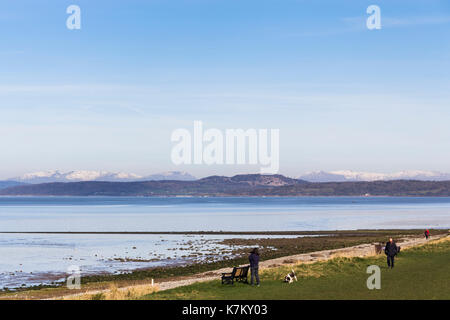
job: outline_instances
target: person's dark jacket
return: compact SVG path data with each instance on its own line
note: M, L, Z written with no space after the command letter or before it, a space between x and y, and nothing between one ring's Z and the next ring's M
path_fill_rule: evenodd
M250 267L253 268L258 268L259 262L259 255L255 253L251 253L249 257Z
M393 241L392 243L388 241L386 244L385 249L385 254L389 256L394 256L398 253L398 249L395 243Z

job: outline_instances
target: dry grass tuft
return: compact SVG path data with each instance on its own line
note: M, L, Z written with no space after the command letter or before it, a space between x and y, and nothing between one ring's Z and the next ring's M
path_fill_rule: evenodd
M134 287L120 288L114 283L112 283L108 290L98 292L94 293L86 293L81 295L69 297L65 297L64 300L133 300L138 299L143 296L153 293L159 290L159 287L156 285L152 286L151 284L132 286Z
M433 243L442 243L450 241L450 236L447 236L440 239L436 240L433 240Z

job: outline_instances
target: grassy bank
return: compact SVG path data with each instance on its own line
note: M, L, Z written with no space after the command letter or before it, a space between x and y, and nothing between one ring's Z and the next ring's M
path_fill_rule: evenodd
M159 280L192 275L199 273L242 264L248 263L248 249L242 249L241 246L259 247L262 254L262 260L267 260L297 254L332 249L344 248L366 243L385 243L388 237L400 238L407 236L418 237L422 236L422 230L355 230L357 231L318 232L314 235L321 235L319 236L306 236L295 238L265 238L264 235L256 239L241 239L237 238L224 240L223 243L232 247L236 258L228 259L225 257L222 261L198 263L178 266L166 267L158 267L140 270L136 270L130 273L111 275L100 275L86 276L82 278L82 284L86 284L94 282L113 281L136 281L150 279L155 279ZM430 230L434 235L447 233L447 230Z
M262 254L262 260L267 260L302 253L331 249L337 249L367 243L385 242L389 236L396 238L405 237L422 237L422 230L355 230L351 231L330 231L306 233L310 236L295 238L266 238L263 234L257 239L240 239L236 238L224 240L224 244L235 247L236 258L213 262L192 264L183 266L150 268L142 270L137 270L127 274L82 276L82 290L68 290L64 284L57 286L38 286L13 292L0 292L0 299L39 299L65 295L82 293L87 291L107 289L113 284L119 288L123 287L148 284L153 278L156 283L171 280L177 280L200 273L247 263L248 249L243 250L240 246L257 246L261 248ZM446 234L448 230L432 230L432 234ZM267 231L266 236L272 233Z
M282 280L292 267L278 267L264 270L261 275L261 287L254 287L245 284L221 285L220 280L195 284L144 296L144 299L247 299L450 299L450 242L448 236L445 241L432 242L424 246L409 249L400 253L396 260L396 265L394 269L387 269L384 255L371 258L339 258L330 260L326 262L317 262L313 264L298 264L293 267L297 274L299 281L292 284L283 283ZM381 269L381 290L369 290L366 285L368 275L366 271L368 265L378 265Z
M251 246L259 247L262 254L262 260L267 260L301 253L349 247L365 243L385 243L388 237L400 238L407 236L418 237L422 236L423 230L356 230L352 231L338 231L310 233L310 236L305 236L297 238L265 238L263 234L259 239L241 239L237 238L224 240L223 243L232 247L235 258L212 262L199 263L169 267L159 267L134 271L130 273L113 275L95 275L82 278L82 284L86 284L94 282L113 281L132 281L150 279L171 279L175 277L189 276L199 273L247 263L248 261L248 249L243 249L239 246ZM445 234L448 230L431 230L432 234ZM268 231L267 235L272 234Z

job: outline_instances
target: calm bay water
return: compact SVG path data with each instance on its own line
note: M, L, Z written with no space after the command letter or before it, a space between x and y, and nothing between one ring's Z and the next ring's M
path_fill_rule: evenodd
M0 231L30 232L65 231L259 231L300 231L393 228L450 228L450 198L362 197L242 198L138 198L116 197L0 197ZM223 257L223 250L228 249L219 243L222 239L238 237L230 235L104 235L84 234L80 235L58 234L0 234L0 288L47 283L65 278L68 266L79 265L83 273L126 272L132 269L192 261L191 254L200 254L213 259Z
M450 198L367 197L242 198L149 198L107 197L0 197L0 231L215 231L219 230L234 231L293 230L323 230L377 228L422 228L426 227L445 228L450 227Z

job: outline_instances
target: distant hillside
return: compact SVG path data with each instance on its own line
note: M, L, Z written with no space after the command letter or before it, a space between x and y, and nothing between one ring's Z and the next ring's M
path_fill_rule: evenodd
M25 185L25 183L14 181L0 181L0 189L2 189L15 186L24 185Z
M281 175L271 175L249 174L244 174L240 175L236 175L232 177L218 176L212 176L201 179L200 182L215 183L224 183L222 184L231 183L243 183L247 184L251 186L278 186L293 185L306 182L301 180L289 178Z
M450 181L423 181L407 180L360 182L339 182L313 183L289 178L279 175L256 175L239 175L231 177L213 176L194 181L169 181L113 182L90 181L65 183L51 183L15 186L0 190L0 195L72 196L360 196L368 194L375 196L450 196Z

